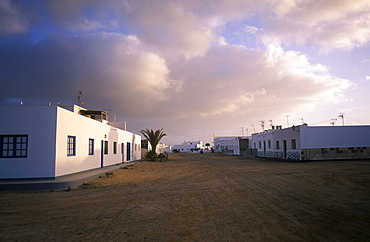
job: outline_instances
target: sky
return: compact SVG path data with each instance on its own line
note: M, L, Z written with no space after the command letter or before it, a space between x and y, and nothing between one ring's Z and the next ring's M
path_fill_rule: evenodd
M9 0L0 0L0 105L48 105L67 105L78 104L78 92L82 91L83 107L93 110L108 110L110 121L127 121L127 130L139 134L142 129L163 129L167 135L162 141L170 146L186 141L212 142L215 136L246 136L281 124L283 128L304 123L311 125L370 125L370 0L332 0L328 1L306 0L135 0L63 0L35 1Z

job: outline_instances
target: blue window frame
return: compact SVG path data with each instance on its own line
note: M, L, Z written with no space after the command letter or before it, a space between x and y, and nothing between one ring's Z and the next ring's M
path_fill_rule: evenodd
M91 139L90 137L89 142L89 155L94 155L94 139Z
M27 158L28 139L28 135L1 135L0 138L0 158Z
M76 137L74 136L68 136L67 143L67 156L75 156L76 154Z

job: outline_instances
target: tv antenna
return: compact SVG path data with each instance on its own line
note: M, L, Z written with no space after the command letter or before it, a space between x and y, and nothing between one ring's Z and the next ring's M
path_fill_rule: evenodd
M78 94L78 103L79 105L83 105L84 103L82 100L82 93L83 95L82 91L79 91Z
M344 127L344 113L340 113L340 115L338 117L342 119L342 123Z
M265 122L266 121L262 120L258 122L262 123L260 124L261 126L263 132L264 130Z

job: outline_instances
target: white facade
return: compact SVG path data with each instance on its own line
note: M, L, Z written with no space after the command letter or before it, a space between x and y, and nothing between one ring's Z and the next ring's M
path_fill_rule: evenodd
M214 138L214 148L215 152L219 152L224 153L235 155L240 155L240 141L241 137L218 137Z
M0 149L0 179L33 178L52 178L112 165L129 161L141 159L140 147L141 141L141 136L110 126L106 120L99 121L77 114L81 107L75 106L73 111L57 106L18 106L0 106L0 142L2 146ZM26 157L20 157L14 156L15 152L10 151L16 146L20 146L20 144L15 144L6 143L12 136L16 137L19 136L26 137L27 143L23 144L26 148L21 151L26 153ZM68 144L69 140L73 141Z
M269 130L259 133L252 134L252 139L249 147L257 149L257 155L263 157L280 158L284 159L303 160L341 159L359 159L370 158L370 126L313 126L301 125L283 129L275 129Z
M174 145L173 150L176 150L180 152L192 152L193 150L202 149L203 147L203 142L201 141L190 141L188 142L184 142L180 145Z

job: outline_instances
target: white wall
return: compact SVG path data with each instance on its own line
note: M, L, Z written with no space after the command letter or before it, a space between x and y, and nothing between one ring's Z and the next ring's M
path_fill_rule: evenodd
M301 125L301 143L302 149L313 148L329 148L352 147L370 147L370 126L311 126Z
M108 154L103 156L104 160L103 165L106 166L127 162L127 143L131 143L131 161L141 159L141 136L130 132L121 130L95 120L82 116L60 107L54 106L18 106L0 106L0 135L17 135L28 134L28 141L27 158L0 158L0 179L19 178L51 178L101 167L101 140L108 140ZM67 156L67 137L70 135L76 137L76 156ZM94 139L94 155L88 155L89 138ZM117 142L117 154L113 154L113 142ZM121 154L121 143L124 143L124 154Z
M218 137L214 139L214 148L216 152L225 152L226 154L226 150L227 150L229 154L238 155L240 155L240 146L239 139L242 137Z
M193 149L202 148L202 141L191 141L187 142L184 142L180 145L174 145L173 149L177 149L180 152L190 152L192 148Z
M56 123L56 115L57 111L55 106L25 106L21 105L17 106L0 106L0 135L11 135L28 134L28 151L27 158L0 158L0 179L17 178L31 178L54 177L55 173L54 159L55 157L55 145L56 135L55 131Z
M130 161L141 159L140 145L141 143L141 137L130 132L121 130L104 123L76 114L62 108L58 108L57 142L56 171L56 176L59 176L101 167L101 141L108 141L108 154L103 154L103 166L107 166L127 162L127 143L130 143ZM67 156L67 138L69 135L76 136L76 156ZM94 139L94 155L88 155L88 146L89 139ZM117 142L117 150L116 154L113 153L113 142ZM124 150L122 155L121 144L124 143Z

